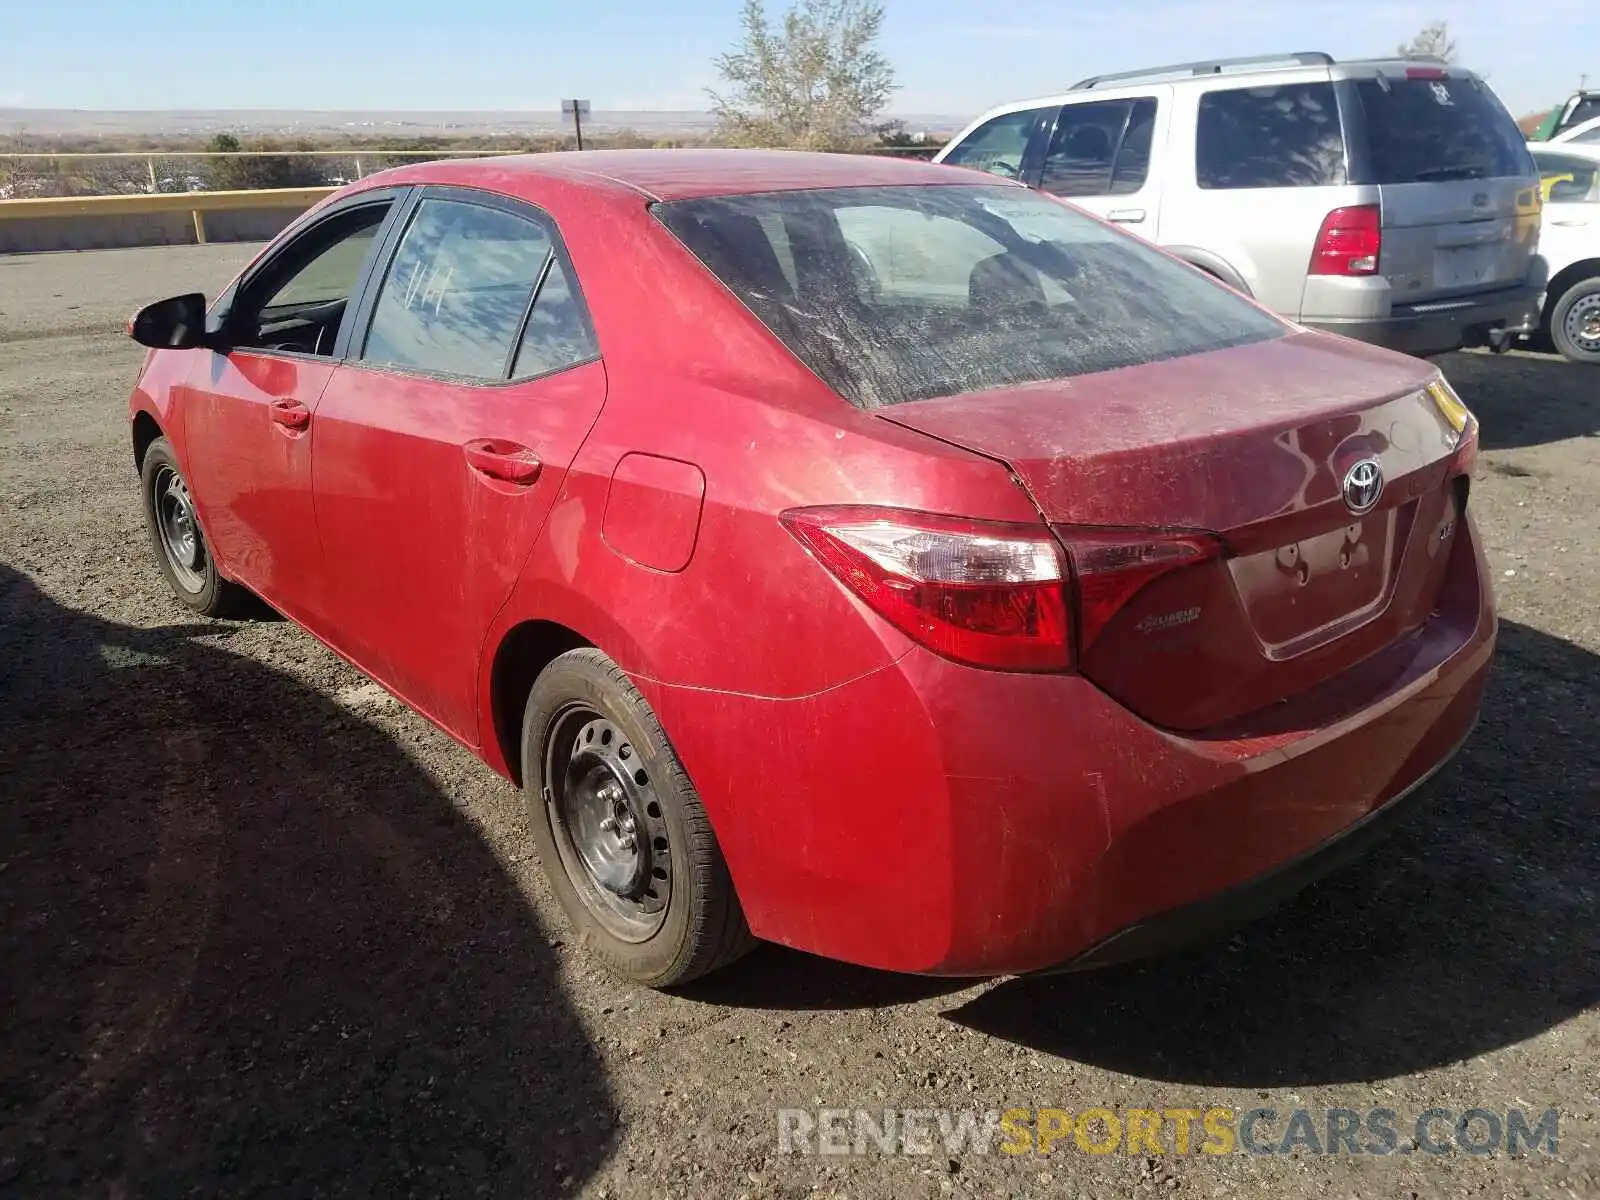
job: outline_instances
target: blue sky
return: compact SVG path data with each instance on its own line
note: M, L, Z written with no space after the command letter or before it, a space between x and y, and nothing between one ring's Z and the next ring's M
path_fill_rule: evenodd
M713 56L736 39L738 0L229 0L0 0L0 106L88 108L552 109L561 96L587 96L597 109L702 109ZM1600 87L1600 9L1590 0L1535 0L1525 5L1464 0L1418 4L1356 0L888 0L884 48L901 83L891 109L904 113L960 115L1012 98L1054 91L1089 73L1216 55L1317 47L1344 58L1386 52L1433 18L1449 20L1464 64L1481 71L1516 114L1551 104L1573 90L1583 71Z

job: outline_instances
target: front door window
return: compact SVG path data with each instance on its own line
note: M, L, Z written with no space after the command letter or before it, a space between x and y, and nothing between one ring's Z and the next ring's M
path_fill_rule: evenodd
M238 347L321 356L332 356L339 329L389 207L383 203L362 206L330 219L288 247L247 285L227 320L233 346Z

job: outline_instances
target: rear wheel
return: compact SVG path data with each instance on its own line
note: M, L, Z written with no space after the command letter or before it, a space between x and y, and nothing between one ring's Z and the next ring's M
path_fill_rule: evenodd
M142 508L157 560L176 598L190 609L205 616L224 616L237 611L249 593L221 577L202 531L190 491L169 441L163 437L155 439L146 449L141 468Z
M525 712L522 741L524 790L530 831L548 879L579 940L624 979L662 988L687 982L739 958L753 946L729 873L699 798L652 710L620 669L598 649L582 648L558 656L534 682Z
M1556 349L1570 361L1592 365L1600 365L1600 277L1592 277L1580 281L1566 290L1551 309L1550 334Z

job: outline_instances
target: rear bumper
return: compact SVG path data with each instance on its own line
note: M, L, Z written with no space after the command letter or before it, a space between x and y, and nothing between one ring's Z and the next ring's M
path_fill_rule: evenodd
M1432 801L1437 793L1431 782L1466 742L1465 736L1451 752L1424 775L1374 811L1303 855L1224 891L1125 927L1059 967L1047 968L1035 974L1051 974L1084 971L1136 961L1213 939L1259 918L1324 877L1352 863L1390 833L1395 825Z
M1388 317L1352 319L1308 318L1302 322L1307 327L1418 356L1441 354L1467 346L1487 345L1498 330L1502 338L1532 332L1539 327L1540 287L1521 287L1406 306L1396 305Z
M1350 708L1222 736L1178 735L1143 722L1081 676L994 672L962 667L917 648L865 676L808 696L774 700L635 679L667 729L706 807L755 935L796 948L873 967L934 975L989 976L1111 961L1202 934L1216 921L1247 917L1339 859L1322 857L1344 835L1364 840L1389 822L1375 817L1409 796L1457 750L1476 720L1492 657L1496 624L1482 550L1469 510L1439 613L1385 670L1383 685Z

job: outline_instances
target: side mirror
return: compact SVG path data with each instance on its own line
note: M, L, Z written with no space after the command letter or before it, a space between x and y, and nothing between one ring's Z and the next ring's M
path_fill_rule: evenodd
M157 349L191 349L209 345L206 330L207 315L205 297L199 293L191 293L155 302L139 310L129 322L128 334L138 344Z

